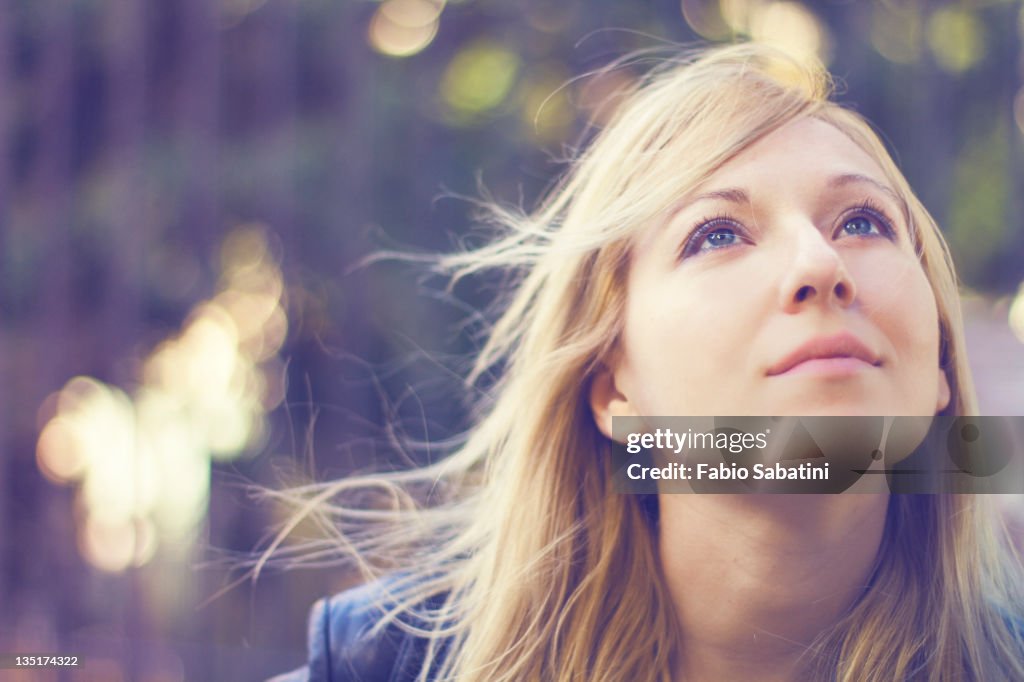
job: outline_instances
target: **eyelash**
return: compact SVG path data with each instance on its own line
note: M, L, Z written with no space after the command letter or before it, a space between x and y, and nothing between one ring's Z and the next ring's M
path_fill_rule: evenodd
M742 241L749 241L741 224L727 214L717 214L698 221L697 225L685 241L680 252L680 260L700 253L704 238L722 227L727 227L733 230L737 238ZM864 215L870 218L880 230L881 235L863 235L859 238L870 238L879 236L894 240L896 233L892 221L888 216L885 210L870 198L866 198L855 206L847 210L841 215L836 233L852 219Z
M720 214L707 217L699 221L696 228L694 229L686 240L680 254L681 258L685 258L699 253L702 244L705 237L720 227L739 228L740 233L743 231L739 223L726 214ZM741 239L744 239L741 233L736 235Z
M848 211L843 215L842 219L843 225L849 219L858 215L856 214L866 214L876 220L883 233L883 235L893 239L896 235L893 221L889 217L885 210L870 198L865 198L859 205Z

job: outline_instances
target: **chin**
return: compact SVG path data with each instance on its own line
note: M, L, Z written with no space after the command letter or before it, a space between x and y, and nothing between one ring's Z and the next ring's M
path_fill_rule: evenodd
M894 405L881 403L877 401L870 401L846 399L839 398L834 400L822 399L811 401L805 401L787 408L785 412L778 412L778 416L847 416L851 417L872 416L902 416L908 413L904 410L898 410Z
M804 390L786 395L779 395L774 407L775 413L781 416L914 416L919 415L932 416L935 412L926 410L922 413L920 396L908 396L901 392L878 386L853 385L848 383L844 385L820 386L815 390Z

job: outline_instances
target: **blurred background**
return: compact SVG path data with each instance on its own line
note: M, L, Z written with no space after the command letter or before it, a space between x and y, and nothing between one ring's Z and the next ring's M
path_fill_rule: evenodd
M840 81L840 100L867 116L884 134L910 181L944 228L964 283L971 357L985 414L1024 414L1024 7L1019 0L850 2L533 0L5 0L0 14L0 343L0 653L75 653L87 663L76 671L0 671L3 680L256 680L303 663L306 613L315 598L345 587L350 577L329 568L264 572L257 582L238 580L287 512L254 493L431 455L384 448L394 425L406 436L439 438L462 429L473 395L457 401L458 376L477 341L462 322L490 301L496 282L467 281L449 295L414 266L387 263L354 267L382 247L435 253L478 240L470 203L452 196L479 197L481 186L499 200L529 208L564 167L561 161L589 123L601 124L607 96L636 75L629 69L576 79L633 50L677 42L757 39L824 60Z

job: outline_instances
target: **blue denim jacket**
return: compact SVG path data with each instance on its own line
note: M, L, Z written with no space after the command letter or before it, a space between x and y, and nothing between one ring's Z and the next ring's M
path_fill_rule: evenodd
M272 678L269 682L412 682L420 672L428 640L408 633L395 623L390 623L380 631L372 632L373 627L383 615L379 605L387 579L348 590L332 597L320 600L313 606L309 622L309 663L304 668Z

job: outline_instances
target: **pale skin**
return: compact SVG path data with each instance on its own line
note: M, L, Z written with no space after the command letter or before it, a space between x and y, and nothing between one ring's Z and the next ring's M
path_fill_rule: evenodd
M598 427L610 437L613 416L667 415L933 415L947 406L951 391L939 363L939 321L934 295L912 245L904 207L874 159L833 126L815 118L802 118L781 127L736 156L681 200L666 220L643 234L633 252L626 317L619 355L594 380L590 400ZM684 637L674 678L691 682L743 679L782 681L805 679L798 659L819 632L834 624L867 585L881 540L888 499L881 495L665 495L660 495L659 555ZM804 343L841 337L854 339L870 354L870 362L841 357L812 360L781 372L780 364Z

